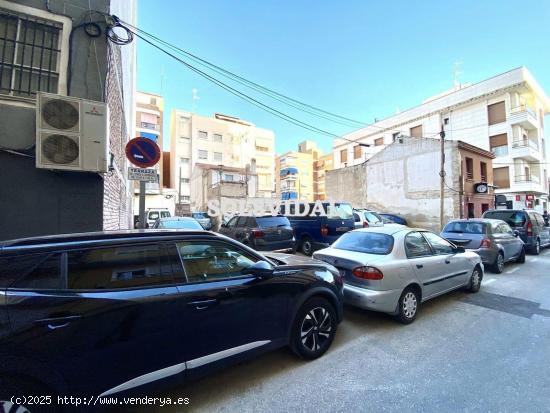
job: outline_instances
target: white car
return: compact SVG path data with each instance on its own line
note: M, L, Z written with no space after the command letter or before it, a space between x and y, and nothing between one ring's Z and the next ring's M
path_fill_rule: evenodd
M384 225L383 218L375 212L367 209L354 209L353 213L355 224L356 229L360 228L379 227Z
M415 320L419 306L422 302L453 290L465 287L472 292L476 292L480 289L484 268L480 257L475 253L456 246L434 233L425 230L393 225L383 227L359 229L344 234L328 248L314 252L313 258L329 263L338 268L344 280L344 294L345 302L366 309L393 314L401 322L407 324Z

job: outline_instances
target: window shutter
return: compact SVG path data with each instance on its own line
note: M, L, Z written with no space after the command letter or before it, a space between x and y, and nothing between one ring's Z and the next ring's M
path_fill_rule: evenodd
M503 101L488 106L488 121L490 125L501 123L506 121L505 101Z

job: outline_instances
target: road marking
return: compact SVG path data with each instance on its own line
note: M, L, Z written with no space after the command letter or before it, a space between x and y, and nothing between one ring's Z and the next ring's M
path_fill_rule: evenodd
M493 278L489 279L483 281L483 285L486 285L491 283L497 280Z
M512 269L505 272L508 274L512 273L520 269L518 268L520 267L516 267Z

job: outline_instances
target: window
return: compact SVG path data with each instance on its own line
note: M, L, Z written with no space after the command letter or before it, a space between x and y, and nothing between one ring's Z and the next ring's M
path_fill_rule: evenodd
M215 133L214 135L213 133L213 142L217 143L221 143L223 140L222 135L220 134Z
M208 132L204 131L198 131L198 138L200 139L207 140L208 138Z
M410 136L413 137L418 138L422 137L423 132L422 127L422 125L420 125L410 128Z
M392 142L395 142L398 137L399 137L400 133L401 132L396 132L392 134Z
M222 153L220 152L214 152L213 155L213 159L214 161L218 161L221 162L222 160Z
M385 234L370 232L349 232L342 235L337 241L333 243L332 248L343 250L366 253L370 254L387 255L393 250L394 240L393 236Z
M490 146L491 152L497 156L502 156L508 154L508 146L507 133L491 136L490 137Z
M473 169L473 159L471 158L466 157L465 159L466 169L466 179L470 179L469 180L473 179L474 170Z
M269 152L269 148L267 147L257 145L256 146L255 145L256 151L265 152Z
M512 235L513 233L513 232L509 225L505 223L501 223L503 224L499 224L495 232L505 234Z
M485 211L489 210L489 204L487 203L482 203L481 207L482 211L482 215Z
M240 216L237 221L236 226L237 227L244 227L246 225L247 217L245 216Z
M346 163L347 161L347 149L344 149L340 151L340 162L342 163Z
M38 290L43 289L60 289L65 288L61 275L61 260L62 254L56 253L50 254L34 254L22 257L12 258L7 269L3 264L1 268L0 273L2 276L8 269L12 274L7 274L9 278L18 279L12 287L18 288Z
M432 247L435 254L453 254L454 250L453 246L449 242L438 235L430 232L423 232L424 237L426 238Z
M354 222L361 222L360 218L358 214L354 212L353 214L354 218Z
M208 158L208 151L206 150L200 150L199 148L198 153L198 158L202 160L207 160Z
M474 218L475 216L475 207L474 203L468 203L467 206L467 217L470 218Z
M509 169L509 167L501 167L499 168L494 168L493 171L493 179L494 185L498 188L510 188Z
M180 166L185 166L189 164L189 158L180 158Z
M488 121L489 125L493 125L507 121L506 120L505 102L503 101L488 106Z
M29 15L17 14L10 12L0 11L0 49L2 50L0 66L0 93L15 96L34 97L37 91L43 91L57 94L61 75L65 69L60 67L61 53L60 49L63 24L58 22L52 22L35 19Z
M236 216L236 217L231 218L229 222L227 223L227 227L230 227L231 228L236 226L237 221L239 217Z
M120 246L68 252L68 288L75 290L102 290L144 287L174 283L171 264L164 250L157 244L139 244L130 246Z
M443 121L444 125L448 125L449 123L449 118L447 117L445 118L444 119L444 123Z
M454 233L477 234L486 234L486 225L485 223L469 221L454 221L446 225L443 232L448 233Z
M190 179L188 178L181 178L181 183L187 184L190 183Z
M190 200L190 196L187 196L183 195L181 196L180 197L180 202L189 202Z
M177 247L189 283L214 281L243 276L241 270L249 267L258 260L256 258L237 249L231 245L215 242L206 241L202 242L185 242L177 243Z
M354 145L353 151L354 155L354 159L360 159L362 154L362 150L360 145L356 145L355 147ZM347 156L346 157L347 159Z
M514 227L522 227L526 224L527 217L526 213L522 211L495 210L497 211L491 211L486 214L484 218L504 220L509 226Z
M180 136L180 140L184 142L189 142L190 138L189 140L189 137L185 136Z
M382 137L380 138L379 138L374 141L374 145L376 146L380 146L384 145L384 138Z
M225 174L224 176L224 180L227 181L234 181L234 176L230 174Z
M432 255L432 252L429 245L422 235L418 232L412 232L407 234L405 238L405 248L408 258L412 258L421 257Z
M481 181L483 182L487 182L487 164L484 162L480 162L480 171Z

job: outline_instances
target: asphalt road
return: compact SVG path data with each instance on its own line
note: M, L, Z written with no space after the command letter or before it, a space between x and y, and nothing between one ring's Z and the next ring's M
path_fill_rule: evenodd
M479 294L457 291L425 303L415 322L407 326L399 325L390 316L346 307L344 321L340 326L332 347L325 356L312 362L301 361L284 349L241 364L172 391L167 395L173 397L189 397L191 403L184 408L157 407L156 411L237 412L332 412L347 411L500 412L550 412L550 250L546 249L539 257L529 255L525 264L508 264L502 274L486 273Z

